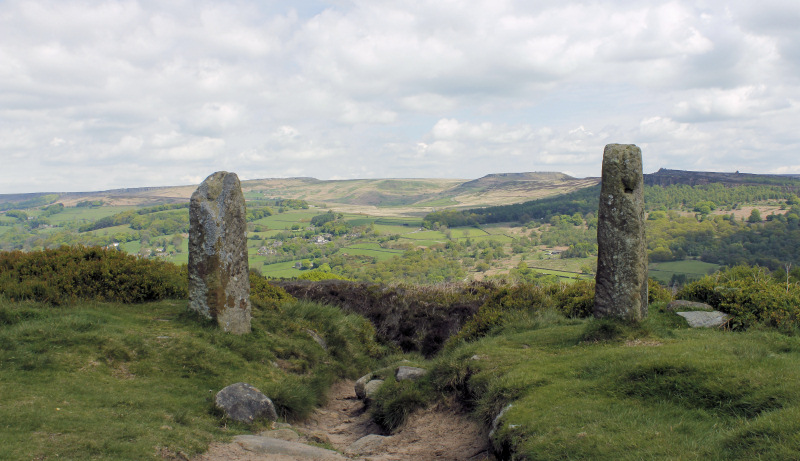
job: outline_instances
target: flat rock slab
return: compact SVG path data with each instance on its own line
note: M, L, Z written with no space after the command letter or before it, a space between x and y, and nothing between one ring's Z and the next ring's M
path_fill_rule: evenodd
M283 440L285 441L296 442L300 440L300 435L291 429L283 428L279 429L264 431L259 434L260 436L265 437Z
M686 309L698 310L709 311L714 311L713 307L705 303L691 301L681 300L674 300L667 305L666 309L670 311L674 311Z
M695 328L701 328L720 327L730 320L731 316L722 312L716 311L692 311L688 312L677 312L678 315L686 319L690 327Z
M334 451L307 445L301 443L282 440L274 438L251 435L241 435L234 437L234 442L240 445L246 450L256 453L268 455L278 455L291 456L299 460L343 460L348 459Z

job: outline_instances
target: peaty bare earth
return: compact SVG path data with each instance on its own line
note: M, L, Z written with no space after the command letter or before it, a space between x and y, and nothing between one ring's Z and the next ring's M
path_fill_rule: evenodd
M290 428L274 431L266 431L260 435L286 438L294 432L298 435L296 442L335 448L336 452L329 452L325 457L319 454L301 455L266 453L255 451L241 438L231 443L213 443L207 452L192 459L192 461L274 461L291 461L316 459L377 461L400 460L447 460L474 461L495 459L489 454L487 434L480 426L463 414L441 405L415 412L403 426L392 435L383 435L379 427L371 421L363 403L355 395L352 380L338 382L331 389L328 404L314 413L309 419Z

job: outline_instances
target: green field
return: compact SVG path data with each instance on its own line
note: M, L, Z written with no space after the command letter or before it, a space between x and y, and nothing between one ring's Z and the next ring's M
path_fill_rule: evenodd
M485 236L492 234L482 229L474 227L459 227L450 229L452 239L472 238Z
M342 248L341 252L351 255L360 255L373 257L379 261L390 259L396 256L401 256L404 252L401 250L386 249L381 247L376 243L363 243L361 244L357 244Z
M418 207L435 207L440 208L453 207L459 205L459 202L454 199L455 198L447 197L417 203L411 206Z
M505 244L506 243L511 243L513 239L512 238L502 234L485 234L481 235L477 235L470 238L474 244L483 240L490 241L494 241Z
M720 265L708 263L696 260L684 260L682 261L673 261L657 263L651 263L649 266L649 275L663 284L668 284L674 274L684 274L691 278L700 278L718 270Z
M379 224L375 224L374 227L375 231L382 235L402 235L409 234L418 230L419 227L410 226L394 225Z
M103 236L118 234L134 234L139 232L135 230L128 225L120 225L116 226L95 230L97 231L91 231L92 234L99 235L105 235Z
M447 240L445 234L439 231L417 231L404 234L401 235L404 239L415 240L441 240L442 242Z
M256 265L251 265L251 269L254 268L260 271L262 275L268 278L290 278L299 276L303 271L294 268L296 261L291 261L289 262L285 262L266 265L262 264L260 267Z
M69 222L92 222L102 218L133 209L141 208L134 206L103 206L98 208L78 207L69 207L58 213L47 218L53 225L58 225Z

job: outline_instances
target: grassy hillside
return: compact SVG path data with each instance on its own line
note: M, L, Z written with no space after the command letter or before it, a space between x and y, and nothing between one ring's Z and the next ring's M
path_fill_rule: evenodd
M168 299L185 284L178 268L99 249L65 249L3 256L0 268L0 459L181 459L203 450L211 441L254 430L225 420L212 406L213 394L226 385L245 380L271 396L284 420L302 418L325 399L325 392L334 380L375 370L386 380L371 409L374 419L391 431L413 410L439 401L460 403L488 428L504 408L491 439L497 452L509 459L797 459L800 448L800 338L800 284L775 277L761 269L741 267L711 275L686 286L678 296L707 302L733 316L728 326L736 331L688 329L683 319L663 308L671 293L651 283L651 315L637 326L590 318L594 287L590 281L567 284L452 284L423 287L335 282L295 284L291 292L332 303L301 301L252 274L253 334L238 336L222 333L216 326L187 312L186 299ZM387 365L388 351L412 351L405 358L432 371L422 381L397 383ZM316 342L311 332L325 339L327 349ZM130 284L123 290L109 290L123 281ZM157 299L147 303L118 302Z
M288 420L304 417L326 399L326 393L333 380L357 377L375 366L388 349L375 341L375 330L363 317L344 313L338 308L296 300L259 276L251 275L252 334L238 336L224 333L214 324L188 312L188 300L168 298L186 290L186 280L176 266L128 257L117 252L88 248L4 255L0 268L0 459L182 459L204 450L211 440L223 439L252 430L227 420L213 408L214 393L235 382L249 382L272 398L281 417ZM327 349L316 342L314 334L326 340Z
M561 459L633 460L650 459L797 459L800 454L800 391L795 384L800 378L800 338L795 334L800 323L797 305L800 285L787 286L758 274L760 270L739 268L689 285L679 296L703 300L735 316L730 329L690 329L683 318L665 308L668 294L659 288L651 292L650 316L640 324L630 325L610 320L580 318L582 309L565 308L580 297L580 290L554 304L546 289L539 292L522 287L510 290L507 300L484 306L445 347L437 357L414 363L432 371L426 378L416 383L396 382L389 375L374 410L376 419L390 429L399 426L407 415L407 409L433 404L444 395L454 396L492 431L491 442L502 459L556 460Z

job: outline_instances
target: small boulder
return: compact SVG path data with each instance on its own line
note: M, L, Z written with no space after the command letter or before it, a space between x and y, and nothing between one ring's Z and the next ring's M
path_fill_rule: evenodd
M251 385L246 383L237 383L228 386L217 393L215 397L215 401L216 407L223 411L226 417L236 421L247 423L251 423L258 419L264 418L273 421L277 420L277 415L272 401L260 391Z
M366 384L364 388L365 394L365 400L371 400L374 395L383 384L385 380L371 380Z
M687 321L690 327L695 328L703 328L720 327L726 324L731 319L730 315L717 311L705 312L707 311L691 311L689 312L677 312L677 315L684 317Z
M408 380L415 381L426 375L429 372L425 369L416 367L405 366L401 366L396 369L395 373L395 377L396 381L401 381Z
M666 308L668 311L689 310L712 311L714 310L713 307L705 303L683 300L674 300L669 303Z
M368 382L374 377L373 373L368 373L360 378L355 382L354 389L356 395L358 399L362 400L366 398L366 394L365 387Z

